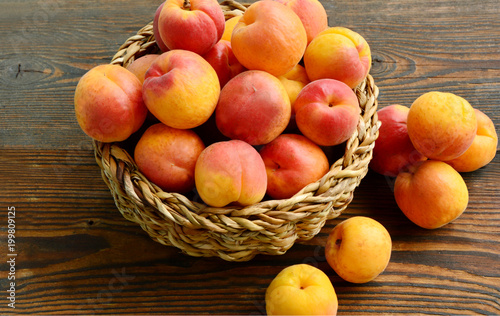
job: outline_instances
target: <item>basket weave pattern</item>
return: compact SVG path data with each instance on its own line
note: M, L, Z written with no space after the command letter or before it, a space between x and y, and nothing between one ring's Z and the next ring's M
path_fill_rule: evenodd
M365 81L354 90L358 98L362 110L357 130L347 142L344 156L333 163L328 173L319 180L308 185L290 199L282 200L265 200L257 204L245 207L229 206L221 208L209 207L196 198L191 200L181 194L165 192L147 179L139 170L129 153L118 144L94 141L95 158L101 170L102 176L110 190L118 209L125 218L140 225L152 239L164 245L177 247L185 253L192 256L218 257L230 261L248 261L258 254L280 255L285 253L294 243L308 240L314 237L328 220L339 216L352 200L354 191L366 175L380 124L377 118L377 106L378 88L369 74ZM146 54L159 53L153 34L152 21L123 44L113 58L111 63L126 66L134 60ZM227 19L233 16L242 14L248 6L229 0L220 4Z

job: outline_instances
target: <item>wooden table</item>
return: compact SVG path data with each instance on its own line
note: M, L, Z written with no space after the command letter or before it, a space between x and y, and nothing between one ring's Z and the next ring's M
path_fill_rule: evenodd
M395 203L390 182L371 171L356 190L354 200L341 216L327 223L317 236L305 244L297 244L282 256L258 256L248 262L234 263L215 258L197 258L184 255L176 248L164 246L150 239L139 226L124 219L116 208L95 161L90 140L79 128L73 110L73 95L78 79L92 67L108 62L122 43L151 20L160 1L6 0L0 2L0 204L1 214L0 313L79 314L265 314L264 292L274 276L285 267L298 263L307 263L322 269L331 279L339 298L339 314L500 314L500 154L487 166L475 172L463 174L470 193L469 206L463 215L451 224L436 230L423 230L406 219ZM467 0L371 0L321 0L329 15L329 24L348 27L362 34L371 45L373 56L372 74L380 90L380 107L396 103L408 106L421 94L433 90L456 93L490 116L500 132L500 2L496 0L471 1ZM392 257L386 271L374 281L360 285L345 282L329 267L324 257L326 236L337 223L354 215L369 216L381 222L389 231L393 240ZM16 209L10 224L15 224L15 248L8 250L8 211ZM8 306L13 292L15 309Z

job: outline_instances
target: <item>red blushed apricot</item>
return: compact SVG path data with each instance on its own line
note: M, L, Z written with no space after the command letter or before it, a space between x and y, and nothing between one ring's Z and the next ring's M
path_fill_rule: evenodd
M197 134L191 130L185 130L172 128L160 123L158 123L149 127L141 137L136 146L134 152L134 159L140 170L147 178L165 191L170 192L186 193L192 190L195 186L194 175L195 167L198 157L205 148L203 141L199 138Z
M298 127L302 134L320 146L334 146L344 142L352 136L356 129L359 121L360 109L358 99L352 90L345 83L332 79L320 79L312 82L305 86L299 94L294 104L295 118Z
M213 67L217 74L220 82L220 86L224 87L227 82L238 74L244 71L245 69L236 58L232 50L230 41L224 40L220 40L217 44L210 49L207 53L202 56Z
M146 119L147 109L143 102L141 82L133 73L121 66L107 64L94 67L81 77L77 85L74 96L74 102L76 118L83 131L89 136L101 142L115 142L125 140L140 128Z
M215 111L217 126L221 133L230 138L242 140L252 145L261 145L270 142L283 132L289 123L291 112L290 100L286 91L282 84L277 78L266 72L257 70L248 70L236 76L225 85L221 92L218 104Z
M329 164L328 159L320 147L302 135L294 134L282 134L261 149L260 154L266 167L268 181L267 194L275 199L285 199L293 196L307 185L318 180L326 174L329 170Z
M250 145L244 141L236 140L231 140L215 143L209 146L202 152L198 158L195 169L195 183L198 193L203 201L208 205L216 207L222 207L232 203L243 205L251 205L260 202L263 198L265 194L267 185L267 178L264 163L258 152Z
M166 2L162 2L158 7L155 13L155 15L153 21L153 33L156 42L161 51L164 52L168 51L169 49L165 44L161 38L158 26L159 17L165 3Z
M177 49L189 50L198 54L203 55L220 40L224 31L225 24L225 20L223 12L216 0L166 0L158 18L158 29L160 36L164 43L170 50Z
M381 123L379 134L373 152L373 156L369 165L371 169L380 174L392 177L395 177L409 165L428 159L417 151L410 140L407 129L407 121L409 108L404 106L395 104L378 110L378 118Z

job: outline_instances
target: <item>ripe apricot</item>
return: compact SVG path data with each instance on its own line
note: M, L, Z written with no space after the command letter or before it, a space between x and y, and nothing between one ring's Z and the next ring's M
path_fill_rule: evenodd
M148 54L136 59L125 68L134 74L135 74L142 84L143 83L145 79L145 75L147 71L151 65L160 55L156 54Z
M293 265L287 267L277 274L268 287L265 294L266 312L268 316L277 315L328 315L332 316L337 315L338 305L338 299L334 288L327 274L318 268L308 264L303 263Z
M347 28L341 27L330 27L317 35L307 47L304 57L305 68L311 81L326 78L335 79L346 83L350 88L354 88L366 78L371 66L371 50L366 40L359 34Z
M302 22L306 31L308 42L309 43L322 31L328 28L328 18L327 13L320 1L316 0L275 0L289 7L298 15Z
M484 112L474 108L478 124L477 133L471 146L460 156L450 161L445 161L459 172L471 172L485 166L491 162L496 155L498 144L498 138L493 121Z
M260 150L260 154L265 164L268 179L267 190L267 194L274 199L286 199L291 197L307 185L318 180L326 174L329 170L329 164L327 156L320 147L304 136L297 134L282 134L266 145Z
M293 112L293 105L297 97L300 92L310 81L308 77L304 67L299 64L297 64L294 68L285 74L277 78L282 82L282 83L286 90L290 99L290 102L292 106L292 114Z
M417 162L426 160L427 158L417 151L413 145L408 135L407 126L407 121L409 108L405 106L397 104L393 104L385 107L377 111L379 120L381 123L376 145L373 150L373 157L369 165L372 170L380 174L391 177L395 177L408 166Z
M291 108L288 95L282 84L277 78L266 72L257 70L250 70L241 73L230 80L221 91L219 100L215 112L217 126L221 133L229 138L242 140L252 145L262 145L270 142L282 133L288 125L291 115Z
M74 97L75 114L78 122L82 130L89 136L101 142L112 142L125 140L129 137L141 127L145 120L148 112L143 100L140 80L130 71L118 65L106 64L96 66L83 75L80 79L75 90Z
M424 94L417 98L412 104L409 111L407 122L408 134L412 143L419 152L430 159L445 161L454 159L464 153L472 143L476 134L477 126L477 122L474 110L467 100L452 93L433 91Z
M198 157L205 148L204 143L194 131L186 129L177 129L167 126L162 123L158 123L149 127L140 138L134 150L134 159L140 171L150 180L167 192L174 192L185 193L191 191L195 186L194 173L195 167Z
M204 149L198 158L195 168L195 185L201 198L206 204L216 207L222 207L232 203L240 205L251 205L257 203L262 200L265 194L267 185L267 177L264 163L261 157L255 148L243 141L239 140L231 140L213 143Z
M394 193L397 204L406 217L418 226L428 229L435 229L444 226L459 217L467 207L469 196L467 187L465 181L458 172L445 162L434 160L428 160L423 162L419 162L409 167L408 171L399 172L394 187Z
M390 234L382 224L371 218L363 216L355 216L341 222L335 226L328 236L325 248L325 256L329 264L341 278L349 282L358 284L370 282L383 272L389 264L392 251L392 242Z
M250 5L234 28L231 39L231 44L235 55L242 65L251 70L261 70L266 71L276 76L283 75L292 69L301 59L305 51L307 44L307 35L301 20L293 10L283 4L273 1L259 1Z
M174 128L187 129L196 127L207 121L214 111L220 94L220 83L216 72L210 64L198 54L185 50L172 50L162 54L152 63L145 76L145 80L142 87L143 98L144 102L151 113L164 124Z
M236 24L238 23L242 16L240 14L239 16L235 16L225 21L225 28L223 34L221 38L221 40L224 40L231 41L231 39L232 33Z

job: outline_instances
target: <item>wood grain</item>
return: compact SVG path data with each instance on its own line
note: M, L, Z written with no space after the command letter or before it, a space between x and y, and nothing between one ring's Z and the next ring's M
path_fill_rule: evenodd
M327 223L318 236L304 244L297 244L283 256L258 256L250 262L232 263L216 258L199 258L182 255L175 247L166 247L150 239L139 226L124 219L117 210L95 162L90 141L79 128L73 113L73 91L80 77L95 65L108 62L123 41L151 20L159 0L136 1L28 0L20 2L9 0L0 2L0 37L2 41L0 60L0 205L3 216L0 223L0 287L4 294L0 299L0 313L69 314L265 314L264 292L276 274L288 265L306 263L319 267L328 274L338 294L340 315L381 314L500 315L500 187L500 154L485 168L463 175L470 192L469 206L460 218L443 228L431 231L418 228L406 219L395 203L392 190L393 180L370 172L357 189L352 203L340 217ZM321 1L329 14L329 23L351 28L363 35L370 44L373 55L372 73L380 90L380 107L396 103L409 106L415 98L427 91L438 90L459 94L490 116L500 132L500 2L489 0L479 2L442 0L434 1L387 0L343 1ZM355 215L371 216L387 227L393 240L393 253L387 270L374 281L360 285L345 282L329 267L324 257L324 247L329 231L340 221ZM8 308L7 217L8 206L16 207L16 310Z

